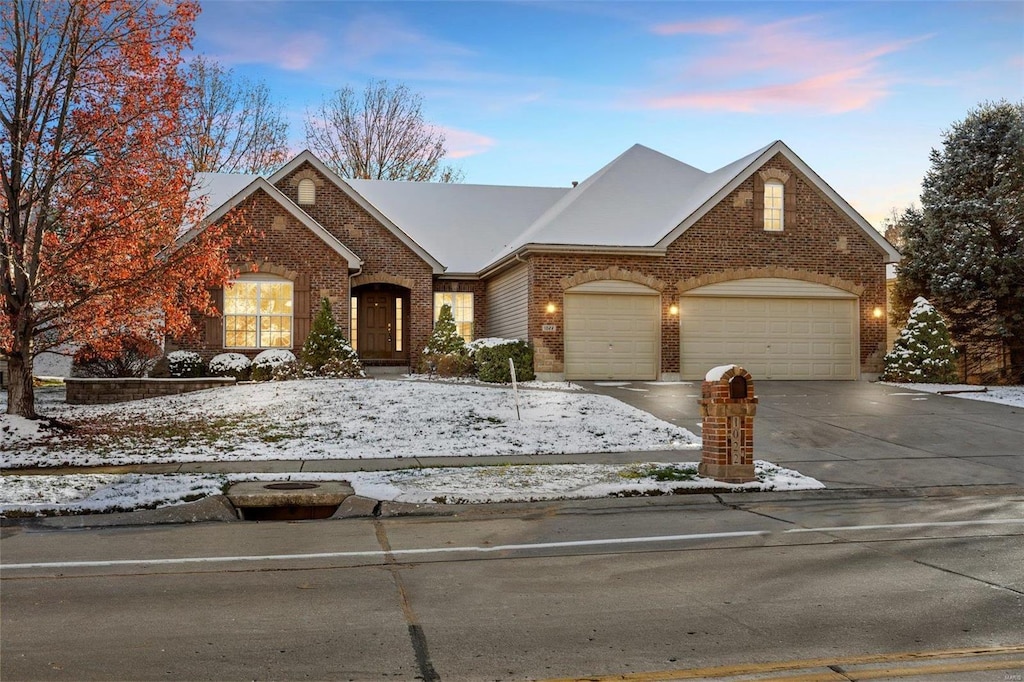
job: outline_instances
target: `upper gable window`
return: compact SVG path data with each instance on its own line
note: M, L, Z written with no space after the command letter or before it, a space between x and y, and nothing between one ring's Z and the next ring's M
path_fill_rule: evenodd
M763 226L765 231L782 231L784 227L784 183L775 179L764 182L764 189Z
M315 203L316 187L314 181L308 178L304 178L298 182L298 203L301 205L311 205Z

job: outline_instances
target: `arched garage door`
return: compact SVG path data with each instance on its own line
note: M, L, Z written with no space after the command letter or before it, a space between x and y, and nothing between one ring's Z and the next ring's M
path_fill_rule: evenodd
M753 278L710 285L686 292L680 302L681 376L686 379L701 379L711 367L732 363L742 365L757 379L825 380L856 379L859 371L858 299L854 294L828 286L795 280L771 278Z
M660 317L661 301L659 292L639 284L615 280L605 280L584 284L567 291L564 298L565 379L655 380L658 376L660 357Z

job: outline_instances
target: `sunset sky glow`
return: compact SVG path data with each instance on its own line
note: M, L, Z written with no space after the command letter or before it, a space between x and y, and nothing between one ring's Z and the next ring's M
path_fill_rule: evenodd
M360 90L369 79L401 82L423 95L426 118L446 132L450 159L464 171L466 183L565 187L589 175L637 142L709 172L781 138L873 224L917 200L930 149L939 145L942 131L983 100L1024 100L1024 2L873 1L857 2L357 2L289 0L203 0L193 49L248 77L265 81L287 112L294 151L305 148L303 122L306 109L345 84Z

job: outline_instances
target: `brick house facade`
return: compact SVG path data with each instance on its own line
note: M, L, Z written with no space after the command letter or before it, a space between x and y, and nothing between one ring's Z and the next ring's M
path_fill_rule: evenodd
M360 355L371 364L415 365L434 323L436 292L457 292L472 304L472 337L519 335L535 345L535 370L545 378L692 379L703 362L738 362L759 378L859 378L862 372L875 372L886 340L885 264L899 259L894 249L783 143L777 142L709 175L645 148L634 147L576 188L563 190L344 181L306 151L261 184L210 200L218 204L207 220L221 220L232 210L243 213L250 230L230 256L247 279L292 282L291 349L300 349L320 297L330 298L338 322L353 333ZM201 323L197 336L179 343L211 357L227 348L224 324L219 317ZM223 292L213 292L219 308L224 311ZM234 348L253 356L261 348ZM498 203L516 191L511 203Z

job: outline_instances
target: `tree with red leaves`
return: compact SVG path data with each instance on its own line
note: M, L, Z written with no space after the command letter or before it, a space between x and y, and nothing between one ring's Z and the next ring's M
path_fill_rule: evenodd
M0 352L9 358L8 414L36 417L32 370L35 355L64 343L88 344L94 352L114 356L132 335L182 334L192 326L191 312L212 313L208 288L222 285L229 275L226 238L215 230L205 230L201 239L175 244L181 229L201 218L202 205L189 199L190 168L180 140L180 116L190 94L181 72L181 51L189 46L199 5L191 0L6 0L0 13L0 117L2 141L2 203Z

